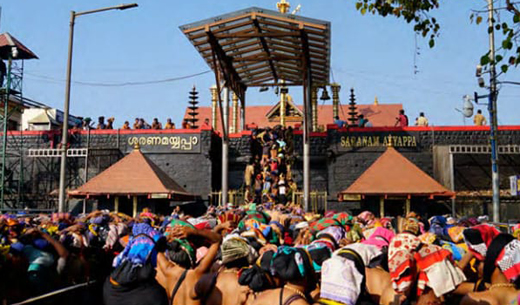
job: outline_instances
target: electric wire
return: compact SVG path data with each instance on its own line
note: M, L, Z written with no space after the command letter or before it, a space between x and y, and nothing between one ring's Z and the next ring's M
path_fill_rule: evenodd
M115 87L134 86L151 85L178 81L195 77L206 74L211 72L211 70L207 70L202 72L201 72L183 76L163 79L156 80L142 81L133 81L117 83L92 82L80 81L72 81L72 83L79 85L87 86L100 87ZM25 74L38 79L57 83L61 83L65 82L65 80L43 75L26 72Z

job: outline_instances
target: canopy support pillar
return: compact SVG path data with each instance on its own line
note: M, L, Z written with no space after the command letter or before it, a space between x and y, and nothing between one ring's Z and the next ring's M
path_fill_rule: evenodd
M307 34L303 31L301 31L302 51L303 83L304 96L303 119L303 170L304 210L308 213L310 205L310 136L309 134L310 128L309 124L312 120L310 105L312 98L312 75L308 39Z
M405 213L407 216L410 212L411 201L410 197L407 197L405 205Z
M138 201L137 198L138 200L137 196L133 196L133 214L132 212L134 219L137 215L137 205Z
M115 196L114 199L114 210L117 214L119 211L119 196Z
M384 206L385 200L384 196L381 196L380 199L380 216L381 218L385 217L385 211Z
M222 107L223 115L223 129L226 130L225 134L222 140L222 185L221 183L222 189L222 204L225 206L228 202L228 163L229 143L228 139L229 121L229 89L227 86L223 88L223 93L224 95Z
M242 101L241 99L240 112L240 131L242 131L246 130L246 122L245 113L246 109L245 104L245 94Z

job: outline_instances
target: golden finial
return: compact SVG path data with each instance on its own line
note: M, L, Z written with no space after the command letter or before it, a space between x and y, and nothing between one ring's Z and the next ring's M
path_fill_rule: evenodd
M285 14L289 11L290 5L290 3L285 0L279 0L281 1L277 3L277 8L281 13Z
M138 142L136 142L134 146L134 150L140 150L140 146Z
M374 104L376 107L379 103L377 96L375 96Z
M388 139L387 144L387 146L388 148L393 147L392 138L392 136L390 135L386 138Z

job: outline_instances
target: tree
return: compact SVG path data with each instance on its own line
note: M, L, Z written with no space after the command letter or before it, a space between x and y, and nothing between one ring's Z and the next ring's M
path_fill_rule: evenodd
M428 39L430 48L435 47L435 40L438 36L440 31L440 25L432 14L432 12L439 8L439 0L356 0L356 8L363 16L367 13L376 14L384 17L391 16L404 19L408 23L413 24L415 32ZM504 22L495 24L496 35L502 38L502 42L498 46L495 60L495 64L502 63L501 70L504 74L510 66L517 66L520 62L520 46L519 42L520 30L520 8L517 8L518 2L511 2L511 0L505 0L506 5L503 7L498 7L494 9L495 16L501 14L501 18ZM471 22L475 22L477 25L482 23L483 19L488 17L488 10L473 10L473 12L469 17ZM479 63L484 67L490 64L489 53L482 55ZM492 29L488 28L488 32Z

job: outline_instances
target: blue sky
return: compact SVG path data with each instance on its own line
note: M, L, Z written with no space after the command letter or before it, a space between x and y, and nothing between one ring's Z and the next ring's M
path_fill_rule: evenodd
M477 85L475 66L488 48L487 27L469 23L470 9L481 9L486 5L484 0L445 0L441 9L434 13L442 28L434 49L428 48L428 41L418 37L417 44L420 49L416 61L419 73L414 72L415 35L410 25L401 20L370 15L362 16L356 11L353 0L291 0L292 8L302 4L300 15L330 21L332 25L332 79L342 85L341 98L343 104L348 103L349 88L354 87L359 103L373 103L375 95L383 103L402 103L410 118L414 118L423 110L433 125L463 125L463 117L454 109L462 107L462 96L477 91L484 93ZM78 17L76 25L72 76L74 81L102 83L114 83L156 80L179 77L207 71L208 67L178 27L185 24L252 6L275 9L276 0L194 0L190 1L164 0L138 0L139 8L123 11L113 11ZM120 4L120 2L104 0L7 0L2 3L1 32L8 31L36 53L41 59L25 62L24 95L57 108L63 107L70 10L80 11ZM132 121L136 117L143 117L150 122L155 116L164 122L169 116L179 125L188 101L188 92L194 84L200 93L200 105L210 106L209 88L214 82L214 74L208 73L197 77L160 84L119 87L103 87L72 84L71 113L95 118L101 115L116 117L115 126L121 126L124 120ZM520 124L520 117L516 111L520 90L518 86L503 86L499 96L499 123L505 125ZM257 105L274 105L277 99L273 92L258 93L258 89L248 89L247 103ZM520 81L520 72L512 71L500 80ZM291 90L296 101L300 101L300 88Z

